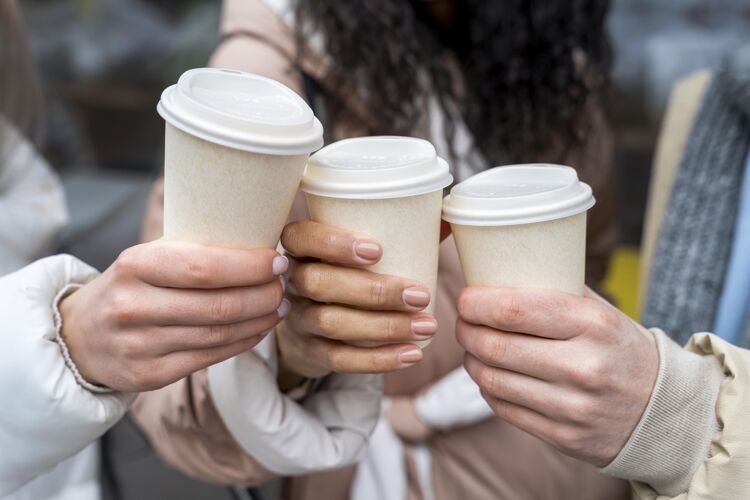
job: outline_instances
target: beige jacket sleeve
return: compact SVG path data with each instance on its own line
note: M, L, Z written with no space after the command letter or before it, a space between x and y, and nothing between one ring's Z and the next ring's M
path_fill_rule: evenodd
M686 348L681 348L660 331L654 329L660 353L660 369L652 396L637 427L621 452L602 472L632 481L635 500L730 500L747 498L750 491L750 351L735 346L712 334L702 333L694 335Z

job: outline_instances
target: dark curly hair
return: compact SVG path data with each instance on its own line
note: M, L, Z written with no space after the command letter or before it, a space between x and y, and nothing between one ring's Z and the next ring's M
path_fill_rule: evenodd
M475 145L491 164L525 161L553 142L568 147L580 143L587 133L586 104L592 96L599 95L605 87L610 64L610 52L605 26L609 0L456 0L454 22L450 31L442 29L420 0L298 0L296 6L298 37L302 47L311 36L322 36L326 54L333 62L327 76L329 87L355 92L368 109L376 110L372 131L378 134L409 134L426 112L427 96L432 93L447 113L460 113L473 135ZM327 112L335 118L345 118L351 111L338 92L323 93ZM448 119L447 140L452 145L453 130Z

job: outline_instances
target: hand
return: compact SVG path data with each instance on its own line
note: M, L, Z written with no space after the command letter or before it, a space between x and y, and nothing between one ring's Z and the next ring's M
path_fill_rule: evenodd
M128 392L147 391L163 387L207 366L217 363L253 348L287 311L289 304L282 301L283 293L279 275L287 270L288 261L270 249L242 250L219 248L183 243L157 241L128 249L99 277L61 301L62 333L81 375L89 382Z
M415 402L412 397L396 397L390 399L388 407L388 420L394 432L404 441L411 443L419 443L428 439L432 433L432 429L421 420L416 410Z
M472 287L464 290L459 299L459 315L456 330L458 340L466 349L465 368L480 387L483 395L496 414L513 425L548 442L567 455L604 467L618 455L637 424L649 400L658 373L658 352L653 335L588 289L585 297L539 290Z
M423 359L421 349L412 343L430 338L437 332L437 322L433 316L422 311L430 302L430 292L424 285L409 279L377 274L360 268L376 263L382 256L381 246L369 237L310 221L287 224L280 239L288 253L293 256L288 280L292 307L291 313L277 329L282 370L304 377L319 378L331 372L350 373L382 373L410 366Z

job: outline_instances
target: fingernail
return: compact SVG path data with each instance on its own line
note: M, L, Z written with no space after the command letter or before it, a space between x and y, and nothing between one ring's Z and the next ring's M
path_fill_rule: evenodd
M286 292L286 280L284 276L280 276L279 279L282 290L282 294Z
M288 313L290 309L291 305L289 301L285 298L284 298L281 303L277 310L277 314L279 318L284 318Z
M355 254L363 260L375 262L379 260L382 255L382 248L378 243L371 241L360 241L354 241L354 248Z
M421 288L412 287L404 290L402 298L405 303L410 306L415 307L424 308L429 304L430 300L430 296L429 292Z
M420 317L412 320L411 325L412 332L419 337L429 338L433 336L437 331L438 326L437 322L434 318L428 317Z
M289 260L284 256L278 256L273 259L272 266L273 274L277 276L284 274L288 270L289 266Z
M405 364L411 364L416 363L422 360L423 356L422 350L417 347L413 347L406 350L400 353L399 358L400 361Z

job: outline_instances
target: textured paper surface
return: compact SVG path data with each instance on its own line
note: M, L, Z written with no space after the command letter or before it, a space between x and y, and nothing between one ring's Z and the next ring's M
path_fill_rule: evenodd
M287 218L304 171L308 155L294 156L281 156L257 154L224 147L197 138L166 124L165 156L164 233L166 239L237 248L275 248Z
M416 280L429 288L432 299L425 311L432 313L434 308L437 278L441 212L443 194L442 190L423 195L401 198L378 200L353 200L330 198L307 194L308 205L312 220L370 235L383 246L383 258L376 264L367 268L373 272L399 276ZM423 346L430 342L416 343Z
M491 227L480 227L451 224L466 281L469 285L550 289L583 296L585 276L586 212L573 216L556 220L522 225Z

